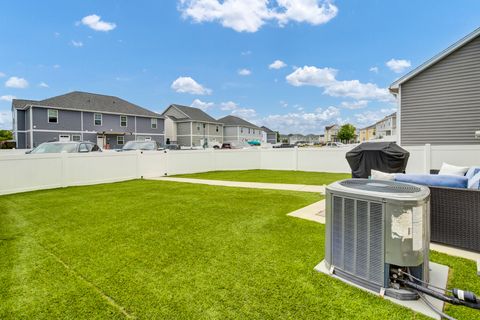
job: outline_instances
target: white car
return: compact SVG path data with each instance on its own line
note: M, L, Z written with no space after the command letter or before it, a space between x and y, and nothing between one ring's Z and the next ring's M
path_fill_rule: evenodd
M326 145L326 147L330 147L334 148L341 147L345 147L346 145L340 142L328 142Z

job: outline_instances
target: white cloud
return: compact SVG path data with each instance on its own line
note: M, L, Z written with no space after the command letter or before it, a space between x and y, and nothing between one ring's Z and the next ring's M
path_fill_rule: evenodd
M171 88L177 92L180 93L185 93L201 95L207 95L212 93L212 90L204 87L200 84L190 77L179 77L171 84Z
M1 72L0 73L0 78L3 77L7 76L6 75L5 73Z
M0 100L3 101L11 102L14 99L16 99L16 97L12 95L2 95L1 97L0 95Z
M53 65L54 70L55 69L59 69L61 66L58 64L54 64L56 65Z
M221 110L225 111L229 111L234 110L238 108L240 107L236 104L236 103L232 101L227 101L229 102L225 102L221 103Z
M256 110L251 108L240 108L233 110L231 114L242 118L249 119L256 117Z
M81 47L83 46L83 42L79 41L71 40L71 44L75 47Z
M14 76L12 77L10 77L5 83L5 87L14 88L21 88L19 89L27 88L29 84L28 85L28 81L23 78L22 78Z
M251 55L252 53L252 51L248 50L246 51L241 52L241 55L244 56Z
M44 82L40 82L38 86L44 88L49 88L49 85L48 84Z
M87 26L96 31L100 31L107 32L112 30L116 28L116 24L111 22L106 22L101 20L101 17L95 14L94 14L83 17L81 21L82 24Z
M196 99L191 103L191 107L198 108L204 111L205 111L213 107L214 105L214 103L210 102L206 102L200 100L200 99Z
M60 33L58 32L54 32L54 37L56 38L60 37Z
M287 66L283 61L279 60L275 60L274 62L269 65L269 69L279 69L283 68Z
M238 70L238 74L242 76L246 76L251 75L252 72L250 71L252 70L246 69L245 68L243 69Z
M353 101L349 102L345 101L341 103L341 107L347 109L351 109L351 110L364 108L367 107L368 103L368 101L366 100L356 100L358 101Z
M375 66L373 67L372 67L368 70L371 72L378 73L379 72L379 68Z
M272 129L277 130L283 133L290 133L297 132L307 134L305 133L319 132L323 131L325 126L330 124L333 122L340 122L339 115L340 117L340 110L335 107L331 106L327 108L318 108L311 112L304 112L304 111L285 114L276 114L265 117L259 121L259 122Z
M11 129L12 127L12 119L11 112L0 112L0 129Z
M399 59L392 59L387 62L386 61L386 66L396 73L402 73L403 71L411 66L411 62L409 60Z
M189 18L198 23L205 22L220 22L224 27L231 28L238 32L257 32L267 21L275 21L281 26L286 25L289 21L304 22L316 25L327 23L337 15L338 8L329 1L319 0L279 0L275 1L261 0L180 0L179 9L185 19Z
M357 127L362 127L372 125L383 118L387 115L392 113L396 111L396 108L382 108L384 109L376 110L370 110L360 113L358 113L354 115L355 119L355 123Z
M383 88L379 88L376 84L368 83L362 83L358 80L345 80L341 81L336 79L338 70L331 68L318 68L314 66L305 66L297 69L286 77L287 82L294 86L315 86L324 89L324 94L336 97L348 97L356 99L366 99L386 101L390 101L392 98L387 89Z

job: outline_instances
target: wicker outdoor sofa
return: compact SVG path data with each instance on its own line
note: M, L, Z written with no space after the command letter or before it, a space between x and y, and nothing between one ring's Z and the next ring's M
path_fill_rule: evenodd
M431 195L431 241L455 247L473 251L480 252L480 190L439 187L430 187ZM439 170L431 170L430 174L438 174Z

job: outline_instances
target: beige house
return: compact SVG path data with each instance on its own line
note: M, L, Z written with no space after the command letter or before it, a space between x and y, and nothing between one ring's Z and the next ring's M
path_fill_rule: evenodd
M325 139L324 137L325 142L335 142L339 141L337 137L338 132L340 128L339 127L337 124L333 124L335 125L327 126L325 128Z
M361 142L365 142L371 140L375 138L375 132L376 134L375 128L376 130L376 124L360 129L359 132L359 141Z

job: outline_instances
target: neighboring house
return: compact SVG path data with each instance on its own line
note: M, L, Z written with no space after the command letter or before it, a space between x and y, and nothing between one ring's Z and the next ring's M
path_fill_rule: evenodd
M263 135L263 130L257 126L241 118L231 115L222 118L217 121L223 124L223 138L225 142L235 142L239 144L243 144L249 141L262 141Z
M302 134L289 134L288 137L289 144L294 144L298 142L304 142L306 141L306 137Z
M397 118L396 112L386 116L375 124L375 138L378 139L385 139L394 136L396 136Z
M321 137L324 135L309 134L305 136L305 141L308 143L321 143Z
M223 143L223 124L212 117L200 109L176 104L171 104L161 115L165 116L166 138L169 142L176 142L178 145L186 147L201 147L215 142L219 143Z
M75 91L62 95L38 101L32 100L15 99L12 101L13 129L15 140L19 149L36 147L41 143L49 141L89 141L97 143L101 148L121 148L125 142L132 140L154 140L163 145L164 139L164 120L162 116L139 106L114 96Z
M338 142L339 140L337 137L338 132L339 130L339 126L336 124L328 126L325 127L325 142Z
M289 143L289 135L284 134L280 134L280 142L283 143Z
M369 141L375 138L375 132L376 124L369 126L359 130L359 140L360 142L364 142Z
M321 144L325 144L326 142L325 138L325 134L320 134L319 137L319 141Z
M479 144L479 140L475 140L475 132L480 130L480 28L479 28L393 83L389 89L397 97L398 105L398 142L402 145L422 145L426 144L439 145L464 145Z
M264 141L271 144L276 144L277 142L277 137L278 133L264 126L261 127L261 128L264 134L263 135L263 141Z

